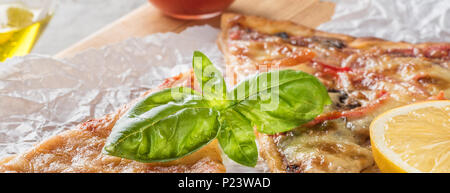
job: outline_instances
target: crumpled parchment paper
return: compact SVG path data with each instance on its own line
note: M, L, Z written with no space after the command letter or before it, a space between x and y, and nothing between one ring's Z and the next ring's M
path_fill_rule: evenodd
M336 4L335 11L331 21L319 26L318 29L329 32L346 34L360 37L365 36L370 36L377 37L393 41L405 41L414 43L425 42L450 42L450 1L446 0L333 0Z
M13 58L0 65L0 156L8 155L23 151L32 145L60 131L72 128L83 121L110 113L124 104L128 103L146 90L159 85L166 78L174 76L191 68L193 50L200 50L210 57L216 65L223 66L222 54L218 49L215 42L219 30L208 26L190 28L179 34L172 33L156 34L140 39L132 39L99 49L90 49L72 58L64 60L58 60L48 56L31 55Z
M187 29L179 34L171 33L155 34L142 38L135 38L99 49L90 49L69 59L61 60L46 56L32 54L24 57L16 57L0 64L0 158L19 153L48 137L64 130L70 129L82 122L95 117L100 117L111 112L130 101L145 91L160 84L165 79L187 70L191 67L192 54L194 50L202 50L220 69L224 67L223 57L216 45L216 40L219 30L208 26L195 26ZM450 2L437 0L419 1L399 0L395 1L383 0L374 1L366 0L342 0L337 2L336 10L332 20L320 26L319 29L331 32L343 33L358 36L373 36L398 41L402 40L414 42L435 41L450 41ZM249 168L236 164L225 157L224 162L228 172L267 172L266 166L260 161L256 168Z

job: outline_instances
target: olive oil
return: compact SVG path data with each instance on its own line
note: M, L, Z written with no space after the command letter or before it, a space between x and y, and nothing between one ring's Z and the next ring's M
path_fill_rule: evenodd
M0 62L1 62L12 56L21 56L29 53L33 47L36 41L46 27L52 16L45 13L45 15L41 15L40 10L26 8L20 5L12 4L0 4Z

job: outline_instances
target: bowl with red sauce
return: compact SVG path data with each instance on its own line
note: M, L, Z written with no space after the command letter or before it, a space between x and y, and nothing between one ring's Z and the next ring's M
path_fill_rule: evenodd
M149 0L150 4L151 3L165 14L175 18L192 20L199 19L206 19L214 17L220 15L222 12L224 10L232 4L234 0Z

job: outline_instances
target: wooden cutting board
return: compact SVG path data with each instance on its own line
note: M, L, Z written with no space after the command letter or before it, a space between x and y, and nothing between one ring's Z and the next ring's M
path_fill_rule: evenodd
M62 51L55 56L58 58L70 57L88 48L99 48L105 45L114 43L125 40L132 37L142 37L153 33L162 32L179 32L190 26L208 24L219 28L220 17L216 17L208 20L192 21L181 20L170 18L164 15L149 3L147 3L128 14L70 47ZM330 19L334 12L334 3L330 2L323 2L319 0L237 0L224 12L232 12L252 15L256 15L278 20L288 20L314 28Z

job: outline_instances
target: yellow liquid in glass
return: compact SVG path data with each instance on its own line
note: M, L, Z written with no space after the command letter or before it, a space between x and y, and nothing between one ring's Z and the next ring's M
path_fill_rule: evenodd
M15 5L10 5L0 4L0 62L1 62L13 56L21 56L25 55L29 53L33 47L36 41L46 27L52 16L48 15L40 20L35 21L35 19L39 13L39 10L34 10L28 9ZM11 13L11 7L17 8L18 7L14 13L8 15L8 13ZM24 20L30 20L28 21L22 21ZM26 18L31 17L33 18Z

